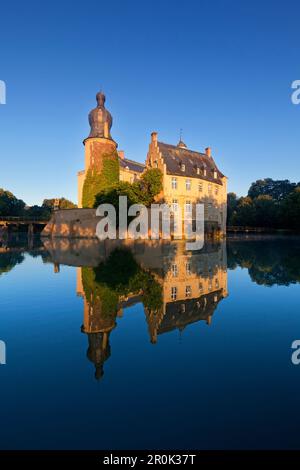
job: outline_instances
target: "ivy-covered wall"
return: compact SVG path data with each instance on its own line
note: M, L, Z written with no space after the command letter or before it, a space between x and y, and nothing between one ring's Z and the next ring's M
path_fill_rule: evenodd
M91 208L95 207L96 203L96 197L98 193L106 190L114 186L119 180L119 160L117 150L109 154L103 154L101 157L101 162L100 169L91 167L87 172L84 183L83 187L82 200L82 208Z

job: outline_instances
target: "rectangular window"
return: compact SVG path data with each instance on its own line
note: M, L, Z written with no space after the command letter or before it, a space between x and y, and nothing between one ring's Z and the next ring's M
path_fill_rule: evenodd
M215 186L215 195L218 195L218 186Z
M185 294L186 292L186 297L191 297L192 293L191 285L190 287L189 285L187 286L186 287Z
M201 192L203 191L203 183L199 183L198 186L198 191Z
M205 168L203 171L204 176L208 175L207 174L207 172Z
M191 274L191 265L189 261L187 264L186 262L186 274L189 275Z
M212 185L210 182L208 185L208 193L212 193Z
M178 210L178 201L177 199L173 199L172 202L172 208L171 208L173 212L179 211Z
M215 281L215 285L216 289L219 289L219 281L216 277Z
M196 172L197 170L197 175L200 175L200 168L198 166L197 168Z
M204 290L203 289L203 284L201 283L199 283L199 293L202 294Z
M189 191L191 190L191 180L190 179L186 179L186 190Z
M171 298L172 300L176 300L177 298L177 287L171 287Z
M177 189L177 179L176 177L172 177L172 189L175 190Z
M177 264L172 264L172 273L173 277L177 277L178 275L178 268Z
M181 171L183 171L184 173L185 169L185 164L181 164Z
M187 200L185 203L185 212L190 213L192 212L192 206L191 201Z
M218 175L217 176L217 171L214 171L214 178L217 179Z

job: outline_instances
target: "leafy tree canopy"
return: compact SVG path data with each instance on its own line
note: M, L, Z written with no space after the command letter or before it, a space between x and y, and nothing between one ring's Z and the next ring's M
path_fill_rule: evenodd
M143 204L148 207L154 202L155 198L162 190L162 172L158 169L148 169L143 174L140 180L137 181L132 184L127 182L119 182L111 187L98 193L95 199L95 203L94 208L104 203L109 203L118 208L119 196L123 195L128 197L128 206L134 204Z
M61 198L57 198L59 199L59 209L70 209L77 208L77 205L75 204L71 201L62 197ZM53 210L55 206L55 202L57 199L53 198L51 199L44 199L42 206L43 208L48 209L51 211ZM38 206L33 206L36 207Z
M9 191L0 188L0 216L19 216L23 214L23 211L25 207L25 203L22 199L17 199L16 196Z
M292 183L288 180L274 180L270 178L261 179L251 184L247 195L253 199L257 197L262 195L266 195L271 196L274 200L278 201L282 200L295 189L297 185L296 183Z

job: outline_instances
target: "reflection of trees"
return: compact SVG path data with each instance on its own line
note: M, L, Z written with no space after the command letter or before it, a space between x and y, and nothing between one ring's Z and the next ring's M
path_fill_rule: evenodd
M117 311L118 303L120 297L127 297L128 295L140 293L143 297L143 301L144 305L150 308L158 309L162 303L162 289L151 273L141 268L135 260L131 252L123 248L118 248L111 253L107 260L95 268L83 268L83 285L85 293L87 299L92 297L90 296L106 299L103 308L103 313L107 315L109 311Z
M102 377L104 372L103 369L104 362L110 357L110 350L109 337L112 330L114 330L116 317L122 301L136 295L141 295L146 308L157 310L162 306L162 289L151 273L143 269L138 265L130 251L123 248L118 248L111 253L107 259L96 268L82 267L82 283L85 300L85 316L82 331L88 334L88 339L89 345L87 353L88 358L95 364L95 377L98 379Z
M289 238L277 239L246 241L229 241L227 245L228 265L228 269L234 269L238 266L243 268L247 268L252 281L258 284L267 286L278 285L287 285L300 282L300 240Z
M6 253L1 253L0 256L0 277L2 273L7 273L13 269L17 264L21 264L24 260L25 258L23 253L13 252L8 252Z

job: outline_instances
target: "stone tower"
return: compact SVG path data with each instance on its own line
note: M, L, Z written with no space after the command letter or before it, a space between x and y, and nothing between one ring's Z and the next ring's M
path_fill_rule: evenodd
M104 93L100 92L96 95L97 106L89 114L90 133L83 143L85 147L85 169L78 173L78 199L79 207L93 207L87 203L87 199L91 199L91 197L87 197L87 193L90 195L97 192L97 190L105 189L106 185L115 183L119 178L119 167L117 151L117 143L112 139L111 135L112 117L109 111L105 107L105 97Z

